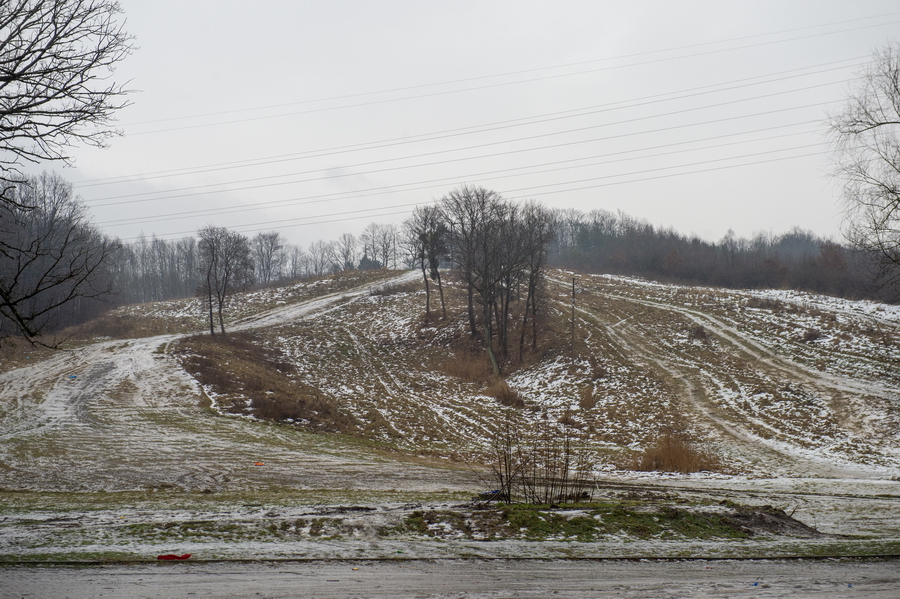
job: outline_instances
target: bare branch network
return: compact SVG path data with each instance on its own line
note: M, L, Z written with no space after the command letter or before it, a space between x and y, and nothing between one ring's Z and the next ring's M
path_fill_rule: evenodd
M112 127L114 113L130 103L124 98L128 92L122 85L110 81L115 65L133 50L132 39L115 19L121 11L117 2L110 0L5 0L0 3L0 185L0 200L10 202L10 188L24 180L19 167L25 162L36 163L43 160L70 161L69 149L79 143L102 147L110 137L121 133Z
M843 187L842 193L845 210L845 235L858 248L880 256L882 280L887 284L897 280L897 266L900 266L900 42L894 42L877 49L869 66L860 74L856 88L851 92L842 111L829 119L829 130L835 151L836 175Z

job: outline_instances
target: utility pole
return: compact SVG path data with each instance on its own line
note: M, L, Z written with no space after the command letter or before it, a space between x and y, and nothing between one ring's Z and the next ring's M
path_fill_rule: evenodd
M571 323L571 342L573 350L575 346L575 313L576 291L576 280L573 275L572 284L572 295L571 300L572 304Z

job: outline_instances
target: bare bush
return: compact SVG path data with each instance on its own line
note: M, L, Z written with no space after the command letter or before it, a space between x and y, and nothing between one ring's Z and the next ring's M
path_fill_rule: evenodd
M546 420L527 426L519 416L511 412L492 438L491 447L491 464L495 498L508 502L522 501L537 504L552 504L590 499L594 481L595 456L576 430L561 423Z

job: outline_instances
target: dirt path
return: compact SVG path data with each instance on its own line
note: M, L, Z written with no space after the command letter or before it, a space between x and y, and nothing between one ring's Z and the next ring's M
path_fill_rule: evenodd
M161 336L150 338L96 343L0 376L0 489L43 491L109 491L174 489L215 492L289 486L302 489L333 488L388 490L414 487L424 490L457 489L471 484L470 473L431 468L384 458L358 444L334 442L325 447L313 434L242 419L221 417L202 407L202 390L164 350L177 336ZM313 317L362 294L370 293L372 284L349 291L331 295L257 315L237 323L234 329L246 329ZM404 274L385 284L407 281L412 275Z
M777 476L837 478L889 478L896 475L896 441L887 440L869 414L876 403L889 404L898 400L897 390L878 382L860 380L821 372L787 358L718 316L678 304L591 288L590 281L582 280L586 288L576 310L586 329L604 337L628 362L669 382L680 399L692 428L715 445L722 454L751 467L754 473ZM788 421L766 414L761 417L741 409L734 390L748 387L744 375L756 381L802 389L811 405L799 405L808 418L820 420L830 426L831 443L818 443L788 426ZM689 325L699 325L716 344L723 361L719 368L710 368L702 360L693 359L688 348L676 347L671 339L665 339L667 327L657 325L649 330L642 324L648 320L654 322L679 321ZM727 367L726 361L742 364L743 373ZM563 289L572 283L554 279ZM561 301L558 305L567 312L572 308Z

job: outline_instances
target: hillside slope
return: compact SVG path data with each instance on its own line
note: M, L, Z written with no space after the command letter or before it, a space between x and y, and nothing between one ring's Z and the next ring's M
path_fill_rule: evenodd
M10 555L131 553L162 550L195 526L195 547L219 556L245 556L260 549L257 535L286 513L299 522L310 504L324 505L313 514L371 515L373 531L415 512L423 501L449 506L493 485L475 461L485 459L506 423L569 435L596 457L594 498L668 498L677 502L773 504L831 534L866 534L887 544L853 541L870 553L897 546L900 505L900 387L895 366L900 353L900 309L889 306L777 291L744 292L663 285L628 278L550 273L539 351L505 363L507 391L501 389L467 335L460 287L447 289L451 319L424 318L425 296L417 272L343 275L244 295L233 300L228 343L186 332L203 330L204 314L197 300L128 307L117 317L138 320L148 329L186 331L138 338L99 339L50 356L4 363L0 381L0 498L5 519L0 526L0 553ZM718 472L677 476L627 471L634 456L664 434L682 435L720 460ZM347 557L363 550L386 556L406 542L324 545L311 538L302 550ZM458 547L481 556L544 555L547 545L486 545L476 541ZM626 554L710 552L709 546L635 545ZM721 547L719 555L767 552L769 546ZM280 424L258 418L261 408L293 407L294 412L274 413ZM439 544L422 550L425 556L457 555L450 546ZM603 555L607 545L584 545L578 555ZM277 555L296 555L296 545L277 544ZM573 275L577 286L573 336L571 289ZM573 546L563 542L555 549L568 556ZM389 507L356 509L356 503Z
M684 436L720 457L725 472L768 476L897 477L900 460L900 382L894 365L900 356L900 311L896 307L784 292L745 292L661 285L622 277L576 276L575 324L571 332L571 276L557 271L548 282L547 316L538 354L508 361L506 383L524 402L524 408L506 408L499 400L483 354L469 353L460 289L449 289L451 319L424 318L424 294L420 282L379 291L315 314L314 318L289 319L254 329L252 343L266 348L275 364L288 365L289 373L270 372L270 380L282 375L289 385L284 392L258 384L255 398L238 373L229 384L204 387L222 406L251 417L263 413L262 406L279 393L288 404L300 386L347 417L338 429L421 455L474 460L487 449L501 427L512 419L521 428L542 425L565 429L597 452L601 470L614 469L660 436L672 433ZM187 339L180 349L189 357L199 341ZM310 425L301 412L290 421Z

